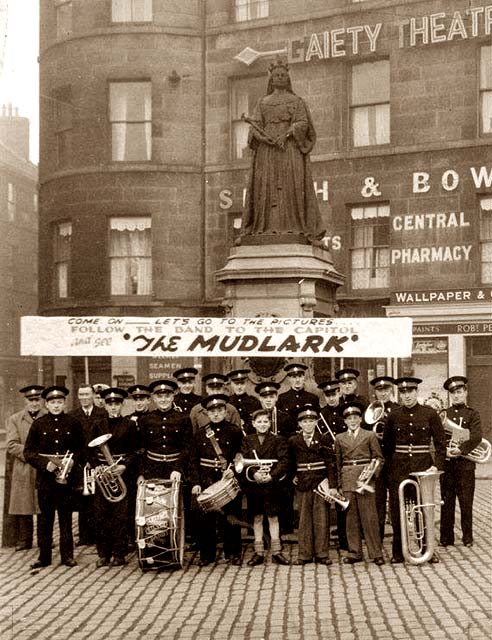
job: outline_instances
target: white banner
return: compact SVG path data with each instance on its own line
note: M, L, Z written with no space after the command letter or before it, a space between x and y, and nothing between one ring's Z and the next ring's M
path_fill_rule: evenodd
M21 356L163 356L229 357L234 356L333 357L410 357L412 345L412 320L408 318L223 318L197 317L77 317L73 316L53 317L26 316L21 318Z

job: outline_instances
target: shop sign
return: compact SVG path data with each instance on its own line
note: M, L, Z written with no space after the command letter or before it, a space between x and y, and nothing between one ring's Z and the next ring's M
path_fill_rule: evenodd
M135 379L134 375L130 374L123 374L119 375L116 375L116 386L119 388L123 389L127 389L135 384Z
M453 323L415 324L413 330L415 335L447 335L451 334L472 335L488 335L492 334L492 320L490 321L462 321Z
M454 289L440 290L410 291L395 291L391 293L390 301L392 305L411 304L429 304L473 302L481 302L492 301L492 287L485 287L481 288Z

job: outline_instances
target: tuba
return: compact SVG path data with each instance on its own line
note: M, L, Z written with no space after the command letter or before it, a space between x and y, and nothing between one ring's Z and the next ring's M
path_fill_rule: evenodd
M448 418L445 410L439 413L446 434L451 436L451 440L447 444L448 457L453 458L456 456L449 456L449 450L457 448L463 442L469 440L469 430L461 426L461 419L459 424ZM479 464L487 463L491 456L492 450L491 444L487 439L482 438L481 442L471 451L463 456L458 456Z
M268 459L250 458L252 459L244 458L241 454L237 454L234 463L234 470L239 474L246 468L245 477L249 482L256 482L250 473L254 474L258 471L262 474L266 475L269 474L274 464L279 461L276 459Z
M347 499L335 489L331 489L329 486L329 482L327 478L323 479L313 491L313 492L327 502L331 504L335 503L339 505L343 511L347 509L349 505L349 500Z
M443 471L424 471L411 473L417 480L407 478L401 482L398 489L400 516L402 548L402 553L406 561L417 566L426 562L434 555L435 535L435 523L434 525L436 503L434 495L437 482ZM416 493L416 499L406 499L404 494L406 485L414 485Z
M370 493L374 493L375 489L369 484L373 478L374 474L380 465L380 460L374 457L371 461L364 466L357 480L357 484L356 493L362 494L366 492Z
M108 433L95 438L87 444L90 447L100 447L103 455L108 465L102 464L93 469L93 473L95 481L99 487L104 497L111 502L118 502L124 499L127 493L127 488L120 474L114 470L120 459L115 461L112 456L106 443L113 435Z
M369 405L365 411L364 416L365 424L372 425L372 430L380 440L383 436L386 414L384 404L383 402L376 400Z

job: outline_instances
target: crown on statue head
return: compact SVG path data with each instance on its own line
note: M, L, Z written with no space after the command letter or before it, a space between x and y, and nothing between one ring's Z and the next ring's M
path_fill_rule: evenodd
M273 73L274 69L279 68L283 68L288 71L289 71L289 66L286 60L282 57L278 56L275 61L270 64L269 69L269 74Z

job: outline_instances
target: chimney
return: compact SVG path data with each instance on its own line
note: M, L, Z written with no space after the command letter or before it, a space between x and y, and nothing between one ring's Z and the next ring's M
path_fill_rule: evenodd
M14 111L11 102L7 105L2 105L0 120L0 142L18 155L28 160L29 158L29 119L20 117L18 107Z

